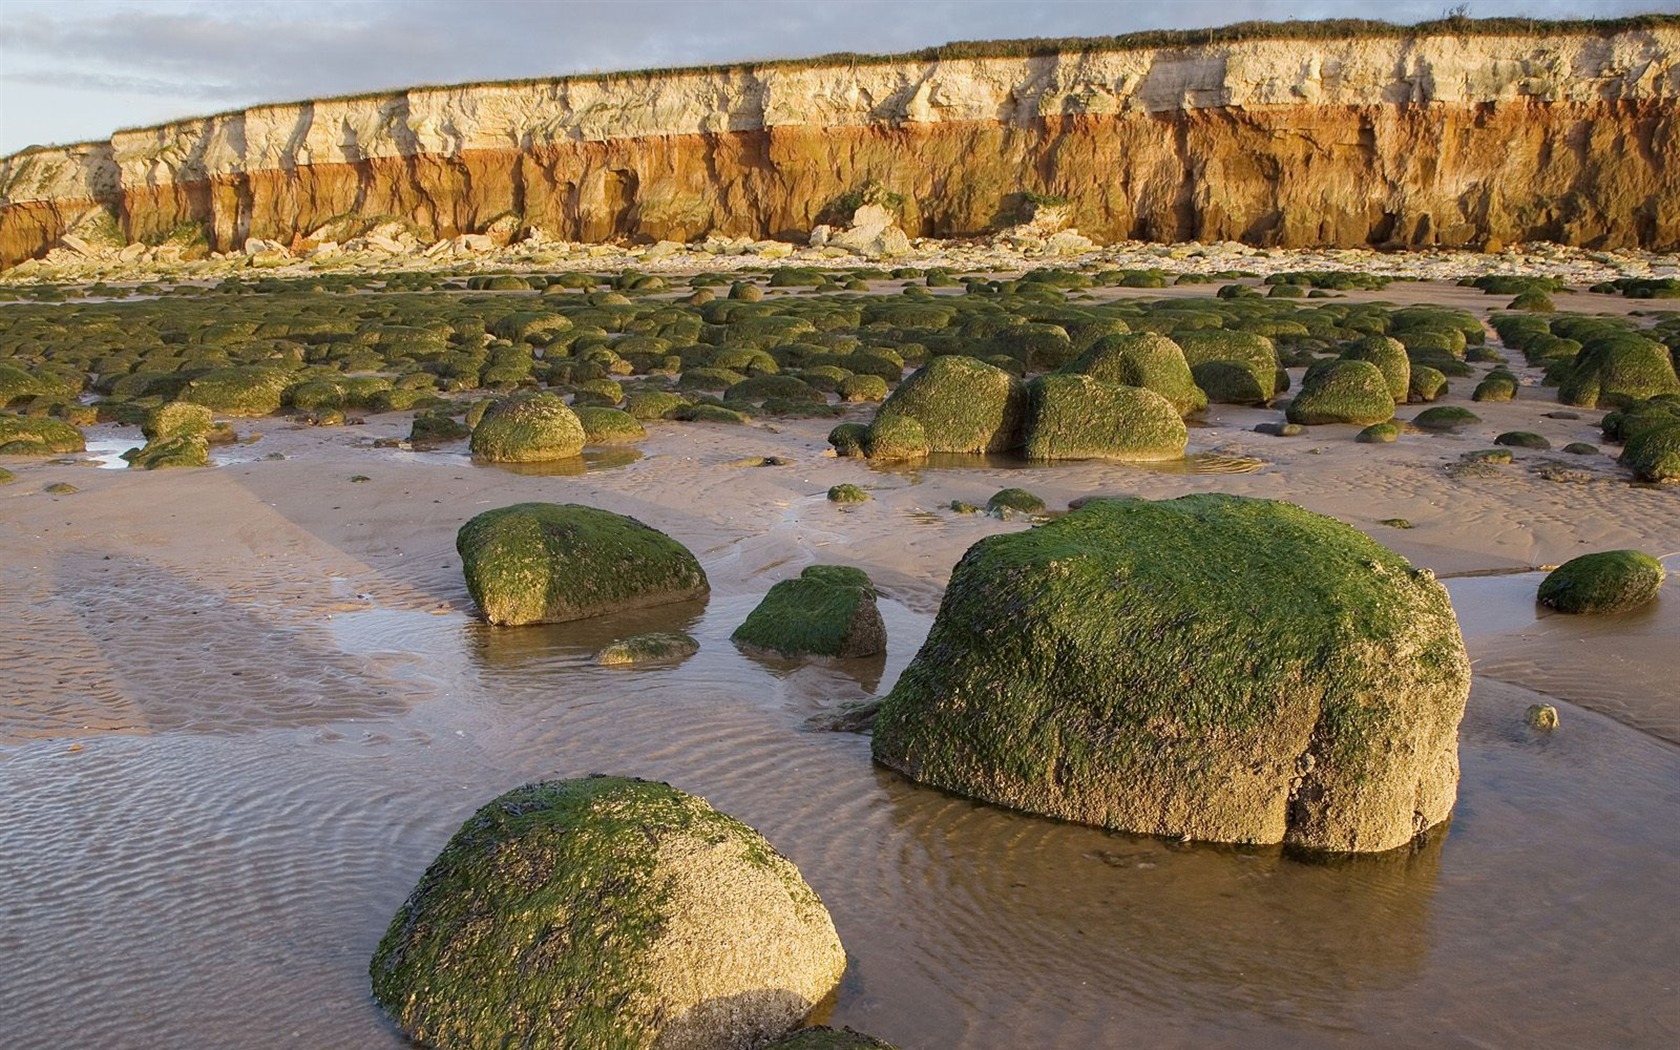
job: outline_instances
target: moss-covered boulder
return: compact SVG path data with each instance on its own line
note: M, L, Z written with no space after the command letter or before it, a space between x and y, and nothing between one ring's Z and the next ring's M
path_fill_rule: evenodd
M533 783L496 798L464 822L395 915L369 966L374 997L409 1037L424 1045L474 1050L599 1048L725 1050L765 1044L797 1026L839 983L846 959L827 910L793 865L752 828L667 785L610 776Z
M630 443L644 439L648 434L641 422L626 412L617 409L602 407L584 407L573 410L584 430L586 444Z
M1193 378L1209 402L1220 404L1247 405L1266 405L1275 395L1277 387L1275 374L1264 374L1245 362L1219 360L1199 363L1192 366Z
M1387 383L1391 396L1396 403L1407 402L1411 389L1412 366L1403 344L1387 336L1373 335L1361 339L1345 349L1341 355L1343 359L1364 361L1375 365L1382 373Z
M777 582L731 637L738 645L787 657L813 655L849 658L872 656L886 651L886 633L871 581L861 569L834 565L808 566L798 578Z
M150 441L189 436L208 436L214 425L213 414L209 408L202 405L186 402L172 401L148 410L142 424L142 434Z
M1165 397L1146 389L1106 382L1084 374L1046 374L1029 382L1024 454L1031 459L1104 459L1146 461L1182 458L1189 434L1178 410Z
M163 437L149 441L142 447L124 454L131 468L150 470L177 467L205 467L209 465L208 442L204 433L190 433Z
M595 662L602 666L629 666L647 663L670 662L684 659L698 651L698 642L685 632L646 632L611 644L596 654Z
M1584 407L1613 406L1659 395L1680 393L1680 383L1668 347L1651 339L1631 334L1617 334L1589 340L1578 354L1559 385L1559 401L1564 404Z
M916 459L927 455L930 450L927 436L921 424L916 418L902 415L890 415L884 418L878 416L863 433L860 448L865 457L876 460L893 461Z
M1375 851L1398 847L1449 816L1457 785L1457 729L1469 690L1470 668L1447 592L1433 577L1346 525L1285 503L1205 493L1170 501L1096 500L1038 529L981 540L957 564L929 638L882 705L873 742L875 759L920 781L1016 809L1128 831L1226 842L1287 843L1318 850Z
M1365 426L1392 418L1395 401L1388 382L1381 369L1366 360L1340 359L1316 364L1307 371L1300 390L1291 401L1287 413L1289 421L1305 425L1317 425L1338 423Z
M1466 409L1458 406L1447 405L1433 407L1422 411L1410 421L1413 426L1421 430L1433 432L1449 432L1481 421L1480 417Z
M908 419L919 424L928 451L970 453L1003 451L1020 447L1027 399L1025 385L1015 376L982 361L958 355L939 356L905 379L878 409L871 430L893 420Z
M1550 573L1540 585L1537 598L1540 603L1565 613L1578 614L1595 614L1620 612L1639 607L1655 599L1665 578L1664 568L1657 559L1635 550L1615 550L1584 555L1566 562Z
M677 541L635 519L596 508L572 504L524 503L487 511L466 522L456 537L469 593L490 624L509 625L570 621L622 610L648 607L702 597L710 592L706 575L693 555Z
M1666 483L1680 481L1680 421L1637 428L1628 435L1618 462L1629 467L1640 481Z
M1366 427L1357 434L1355 440L1360 443L1372 444L1385 443L1394 443L1399 437L1399 428L1390 422L1381 422L1372 424Z
M989 498L984 509L988 515L1004 520L1019 516L1034 517L1045 513L1046 505L1043 499L1034 493L1018 487L1008 487L998 491Z
M834 449L837 456L844 457L864 456L864 445L869 433L869 428L866 424L852 423L842 423L832 429L828 436L828 442Z
M842 483L830 487L827 493L828 501L839 504L855 504L869 501L871 497L867 491L858 485L850 483Z
M1432 402L1448 391L1449 382L1445 374L1436 368L1424 365L1417 365L1412 368L1407 398L1408 402Z
M492 462L539 462L563 459L579 454L586 442L586 432L576 413L558 396L547 393L513 397L493 403L474 427L469 447L475 457Z
M283 368L264 365L247 365L215 369L189 382L179 395L180 400L202 405L216 412L231 416L254 417L275 413L282 407L287 390L295 382L293 373Z
M66 422L48 417L28 417L7 413L0 413L0 455L53 455L85 451L85 437L80 430Z
M1478 383L1472 394L1472 400L1476 402L1507 402L1516 398L1519 387L1518 379L1513 373L1501 369L1492 372Z
M1109 334L1100 337L1062 371L1087 375L1106 382L1148 389L1167 399L1183 417L1197 414L1207 409L1208 395L1197 385L1181 348L1168 337L1152 332Z

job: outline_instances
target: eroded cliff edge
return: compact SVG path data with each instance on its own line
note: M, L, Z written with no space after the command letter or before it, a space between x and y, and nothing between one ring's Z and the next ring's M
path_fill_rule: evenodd
M1078 228L1099 240L1233 240L1276 246L1465 245L1542 239L1591 247L1680 247L1680 168L1675 113L1680 91L1680 16L1561 32L1410 35L1070 50L1028 57L900 58L781 64L431 88L255 108L114 134L109 141L28 150L0 160L0 266L38 255L92 219L125 241L152 243L194 228L218 251L255 237L298 245L357 218L396 217L425 237L534 228L566 240L693 239L709 234L801 239L848 195L872 181L901 198L901 222L913 236L975 235L1010 221L1026 193L1070 199Z

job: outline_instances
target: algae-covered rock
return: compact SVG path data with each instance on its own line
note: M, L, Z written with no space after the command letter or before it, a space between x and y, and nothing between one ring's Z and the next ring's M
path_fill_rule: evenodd
M1391 396L1396 403L1403 403L1408 400L1411 389L1412 366L1404 345L1397 340L1386 336L1373 335L1364 338L1349 346L1341 355L1343 359L1364 361L1373 364L1381 371L1388 385Z
M1596 614L1620 612L1639 607L1655 599L1665 578L1664 568L1658 560L1636 550L1615 550L1584 555L1562 564L1545 578L1538 589L1538 602L1561 612L1575 614Z
M1455 430L1461 427L1481 422L1480 417L1469 411L1458 406L1447 405L1425 409L1411 420L1411 424L1418 429L1434 432L1443 432Z
M1417 365L1412 368L1407 400L1413 402L1431 402L1448 391L1449 383L1446 375L1436 368L1424 365Z
M173 401L148 410L142 424L142 433L149 441L194 435L207 436L214 426L213 413L208 407L188 402Z
M1639 335L1621 334L1589 340L1578 354L1560 383L1558 396L1561 404L1592 408L1602 405L1620 405L1658 395L1680 393L1680 381L1667 346Z
M1209 401L1219 405L1265 405L1277 392L1277 378L1257 372L1254 367L1243 361L1203 361L1190 367L1190 373Z
M961 355L939 356L905 379L878 409L871 431L892 420L911 419L920 426L928 451L970 453L1004 451L1021 446L1022 426L1026 408L1026 388L1020 379L992 365Z
M179 400L198 404L225 415L252 417L273 414L281 408L288 388L294 381L293 373L283 368L264 365L246 365L215 369L189 382L179 396Z
M1183 417L1203 412L1208 406L1208 395L1197 385L1181 348L1168 337L1151 332L1106 335L1099 338L1076 359L1063 368L1064 372L1084 374L1103 381L1151 390L1167 399Z
M1397 426L1390 422L1381 422L1369 425L1359 432L1354 439L1358 442L1370 444L1395 442L1400 434Z
M28 417L0 412L0 455L53 455L86 451L85 438L80 430L66 422L46 417Z
M1165 397L1146 389L1106 382L1084 374L1048 374L1035 378L1028 386L1028 406L1025 427L1025 456L1034 459L1108 459L1142 461L1176 459L1183 455L1189 435L1180 413Z
M677 541L635 519L596 508L572 504L523 503L484 512L464 524L456 539L469 592L490 624L507 625L571 621L615 611L655 606L704 596L710 591L707 579L696 558Z
M1380 368L1366 360L1339 359L1315 364L1305 375L1301 389L1289 404L1287 416L1291 422L1307 425L1342 423L1363 426L1388 420L1392 417L1395 403L1388 382Z
M798 578L777 582L731 637L738 645L788 656L814 655L850 658L876 655L886 649L886 631L868 575L858 568L830 565L808 566Z
M176 467L205 467L209 465L208 442L203 433L189 433L153 439L141 448L124 454L130 467L149 470Z
M641 440L648 435L642 423L626 412L617 409L602 407L584 407L573 410L584 430L586 444L628 443Z
M864 452L864 444L869 432L868 425L856 423L842 423L835 427L828 436L828 440L838 456L845 457L863 456Z
M1515 374L1502 370L1494 370L1477 385L1472 394L1472 400L1476 402L1505 402L1516 399L1519 383Z
M861 449L866 458L889 461L915 459L926 455L930 450L926 434L920 422L911 416L890 415L884 418L879 416L866 428L861 441Z
M1640 481L1665 483L1680 481L1680 421L1639 427L1628 434L1619 462L1629 467Z
M625 666L648 663L682 660L698 651L698 642L685 632L649 632L635 635L608 646L596 654L595 663L604 666Z
M502 795L466 820L397 912L369 965L374 997L410 1038L426 1045L473 1050L602 1048L720 1050L762 1045L795 1027L839 984L846 958L827 911L793 865L752 828L665 784L611 777L533 783Z
M871 498L869 493L860 486L849 483L842 483L830 487L827 493L827 499L831 502L842 504L853 504L867 502Z
M469 446L474 457L493 462L538 462L564 459L579 454L586 442L585 430L576 413L558 396L546 392L532 395L513 397L493 403L473 429Z
M1318 850L1375 851L1398 847L1450 815L1457 783L1457 730L1469 689L1470 667L1446 590L1433 577L1344 524L1284 503L1205 493L1169 501L1095 500L1049 525L979 541L956 567L929 638L883 704L873 740L876 759L920 781L1012 808L1128 831L1228 842L1287 843Z
M989 498L985 507L986 514L1002 519L1006 519L1015 516L1036 516L1044 513L1047 507L1042 498L1027 490L1016 487L1009 487L998 491Z

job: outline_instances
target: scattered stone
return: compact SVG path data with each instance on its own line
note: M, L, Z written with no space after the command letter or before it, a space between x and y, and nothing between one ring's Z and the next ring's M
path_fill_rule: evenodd
M1542 731L1549 732L1556 730L1559 726L1559 713L1554 705L1537 703L1529 706L1525 713L1524 719L1526 724L1531 727Z
M426 1045L485 1050L508 1047L656 1046L719 1050L755 1045L793 1029L838 985L847 961L829 914L795 867L752 828L667 785L615 776L533 783L502 795L465 821L393 918L369 965L374 997L411 1039Z
M1297 423L1275 421L1259 423L1253 428L1254 432L1277 437L1296 437L1305 435L1307 431L1305 427Z
M731 637L734 642L747 648L776 653L784 657L812 655L848 658L872 656L886 651L886 634L871 582L861 569L834 565L807 566L799 578L777 582Z
M596 508L572 504L524 503L485 512L465 523L456 538L469 593L492 625L511 625L560 622L704 597L710 592L706 575L693 555L674 539L634 519Z
M853 504L865 502L871 498L869 493L856 484L842 483L831 487L827 493L827 499L831 502L842 504Z
M1019 516L1037 516L1045 513L1046 505L1041 498L1026 490L1012 487L1000 490L992 495L986 505L985 510L988 515L1004 520Z
M1659 560L1635 550L1615 550L1584 555L1566 562L1550 573L1539 587L1538 602L1561 612L1573 614L1603 614L1627 611L1648 603L1656 598L1665 578L1665 570Z
M569 458L580 453L586 442L586 433L580 419L561 398L550 392L508 398L491 404L473 429L470 446L473 456L487 461L515 463L549 461Z
M684 659L698 651L698 642L691 636L683 632L649 632L635 635L606 647L595 656L595 664L603 666L624 666Z

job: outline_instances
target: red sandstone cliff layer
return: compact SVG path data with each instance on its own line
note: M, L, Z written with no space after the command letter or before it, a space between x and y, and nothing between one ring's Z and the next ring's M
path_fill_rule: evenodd
M1675 164L1680 28L1560 41L1509 39L1310 42L967 63L630 77L596 84L492 85L256 110L130 133L68 152L60 165L48 150L0 160L0 266L42 253L95 206L111 214L125 239L153 243L188 223L223 251L254 237L298 244L342 216L402 218L433 239L513 221L570 241L693 239L710 234L801 239L842 196L872 181L903 197L902 225L915 236L972 236L1008 223L1026 191L1069 198L1076 226L1098 240L1237 240L1264 246L1466 246L1537 239L1601 247L1680 248L1680 164Z

